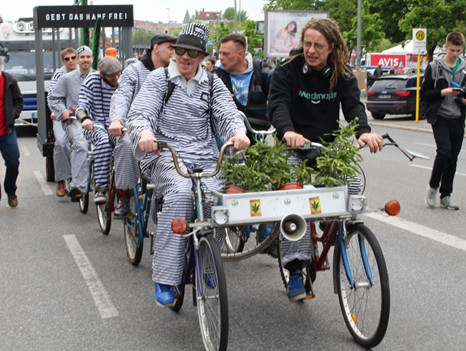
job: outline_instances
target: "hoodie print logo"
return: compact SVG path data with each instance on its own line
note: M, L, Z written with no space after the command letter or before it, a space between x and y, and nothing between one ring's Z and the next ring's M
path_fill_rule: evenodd
M300 90L298 93L299 96L311 101L311 103L316 104L320 104L321 100L325 100L329 101L336 98L337 96L337 92L329 93L315 93L317 92L311 93Z
M246 80L235 80L233 81L232 82L232 89L235 96L237 100L241 105L245 106L247 105L248 89L249 87Z

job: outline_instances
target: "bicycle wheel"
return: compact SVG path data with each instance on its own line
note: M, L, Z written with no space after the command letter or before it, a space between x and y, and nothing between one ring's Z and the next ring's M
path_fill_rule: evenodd
M131 194L129 204L130 213L124 218L123 223L125 243L126 251L129 262L134 266L138 266L141 260L143 249L143 240L141 240L139 234L138 219L136 205L135 200L133 194Z
M200 238L199 243L197 268L195 272L197 308L202 337L204 344L206 350L227 350L229 323L228 310L227 291L225 275L222 261L219 250L218 244L214 239L212 234L208 234Z
M260 242L258 235L258 229L252 230L248 230L247 227L253 227L251 226L227 227L227 236L230 243L236 243L237 251L229 250L228 244L226 244L227 240L223 243L221 257L227 261L237 261L251 257L266 250L278 237L280 232L279 223L275 223L268 237L264 240Z
M344 260L338 238L334 254L334 269L335 281L342 313L346 324L355 341L364 347L369 348L376 346L382 341L388 326L390 306L390 293L388 273L382 251L376 238L369 228L360 223L348 226L344 241L347 259L347 267L350 273L346 275ZM354 283L351 287L349 275L351 276Z
M111 228L111 205L109 201L108 194L106 196L106 202L102 204L96 204L96 208L98 221L101 232L105 235L108 235Z
M89 192L92 191L93 183L93 162L92 160L88 160L89 173L88 174L88 180L87 193L82 196L81 197L79 201L79 208L81 213L86 214L88 210L89 204Z
M81 213L86 214L88 210L89 204L89 192L85 193L87 194L83 194L79 200L79 208Z

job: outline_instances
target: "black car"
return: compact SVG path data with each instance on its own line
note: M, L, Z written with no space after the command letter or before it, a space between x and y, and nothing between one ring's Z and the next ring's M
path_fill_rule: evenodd
M412 74L410 75L384 75L375 80L374 84L372 85L367 94L367 108L371 113L374 119L383 119L386 114L412 115L415 119L416 109L416 98L417 74ZM424 119L423 111L420 111L420 119ZM420 82L422 82L423 74L420 74Z

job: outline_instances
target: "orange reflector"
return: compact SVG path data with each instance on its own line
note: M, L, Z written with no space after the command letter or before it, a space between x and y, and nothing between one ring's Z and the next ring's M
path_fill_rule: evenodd
M187 222L184 218L178 217L177 217L173 219L171 223L171 227L174 233L180 234L184 234L186 231L188 226Z
M392 200L388 202L387 202L385 206L385 211L388 215L393 216L395 216L399 214L400 212L400 203L396 200Z
M354 323L357 324L358 322L358 320L355 314L351 314L351 317Z

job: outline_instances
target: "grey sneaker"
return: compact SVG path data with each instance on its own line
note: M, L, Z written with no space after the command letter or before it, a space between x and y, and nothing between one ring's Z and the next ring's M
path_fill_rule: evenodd
M438 190L437 188L431 188L428 184L426 191L425 202L430 208L434 208L435 206Z
M107 188L105 187L98 187L95 189L94 198L94 203L97 204L102 204L106 203L107 200L105 195L107 190Z
M441 207L442 207L449 210L459 210L459 207L451 201L451 196L446 196L440 199L440 203Z

